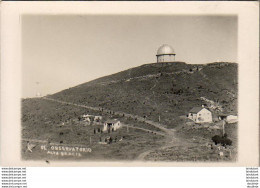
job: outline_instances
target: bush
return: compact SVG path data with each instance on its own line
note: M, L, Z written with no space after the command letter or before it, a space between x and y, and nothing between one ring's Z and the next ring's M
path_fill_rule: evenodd
M226 135L222 136L216 135L212 137L212 140L215 144L216 145L220 143L222 146L231 145L232 145L232 141L226 137L228 136Z

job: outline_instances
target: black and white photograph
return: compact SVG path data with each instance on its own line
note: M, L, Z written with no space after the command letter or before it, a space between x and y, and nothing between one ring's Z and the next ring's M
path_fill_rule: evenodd
M237 16L152 16L136 15L132 16L112 15L97 16L83 15L23 15L22 20L22 127L22 156L24 160L55 160L130 161L236 161L237 153L237 138L238 116L237 105L238 83L237 44Z

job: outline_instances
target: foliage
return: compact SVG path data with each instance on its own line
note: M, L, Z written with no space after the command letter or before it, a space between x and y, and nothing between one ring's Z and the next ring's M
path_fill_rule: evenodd
M222 136L216 135L212 137L212 141L216 144L214 145L221 144L222 146L231 145L232 145L232 141L228 138L227 139L227 135Z

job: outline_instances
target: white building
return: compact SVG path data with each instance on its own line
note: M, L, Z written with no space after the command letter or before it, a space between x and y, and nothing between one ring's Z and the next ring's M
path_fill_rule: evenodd
M85 114L81 116L83 121L89 122L93 121L94 117L93 115L87 115L89 114L85 115Z
M112 131L112 130L115 131L120 128L121 128L121 124L119 120L112 120L104 123L103 131L105 132L109 130Z
M238 116L232 115L228 115L226 119L227 123L234 123L238 122Z
M188 118L192 120L197 123L201 123L212 122L212 113L207 109L203 107L195 107L191 109L188 115Z
M223 120L227 123L234 123L238 122L238 116L232 115L225 115L221 114L223 115L219 115L219 120Z
M102 120L102 116L95 116L94 119L95 122L100 122Z
M175 55L176 55L173 48L169 45L168 44L164 44L158 48L156 58L157 56L157 63L168 62L174 62L175 60Z

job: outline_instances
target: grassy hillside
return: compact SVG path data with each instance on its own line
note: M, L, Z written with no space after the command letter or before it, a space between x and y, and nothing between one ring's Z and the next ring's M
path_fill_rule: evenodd
M222 134L221 121L212 123L208 125L197 125L185 116L192 107L205 105L212 110L214 116L225 113L237 115L237 63L213 63L205 65L191 65L181 62L174 63L161 63L147 64L94 80L43 98L22 99L22 158L28 160L76 160L122 160L181 161L228 161L236 159L237 151L237 124L227 125L225 131L233 142L232 146L220 149L225 155L220 156L219 146L214 146L211 137ZM93 150L89 153L81 153L82 157L55 155L48 152L53 144L59 146L82 145ZM121 120L123 126L120 130L113 132L95 133L94 129L103 128L103 123L115 119ZM84 114L99 115L103 117L103 122L88 125L78 118ZM120 141L116 141L111 144L101 144L108 136L114 138L124 138ZM31 153L28 149L28 142L35 145ZM42 150L42 144L47 147L48 151Z
M133 160L141 153L152 148L160 146L165 143L163 136L154 133L153 131L158 131L153 127L146 124L131 120L122 117L119 119L124 121L124 125L130 124L129 130L124 126L117 131L109 133L106 132L94 134L93 130L104 127L102 123L98 124L87 125L82 121L78 121L78 117L84 114L102 115L104 120L118 118L118 116L77 107L72 105L62 104L56 102L45 100L41 98L35 98L33 99L26 99L22 101L22 140L22 158L26 160L89 160ZM65 146L82 145L92 149L92 153L81 153L82 157L64 156L58 156L47 154L46 151L41 150L41 145L46 145L46 147L51 148L48 142L57 145ZM108 136L120 138L125 137L121 142L113 142L113 144L103 145L99 144L100 139L104 140ZM33 152L28 152L26 144L28 140L36 146L33 150ZM148 131L133 128L131 127L137 127L152 130Z
M57 93L48 97L64 101L70 102L108 109L114 111L119 111L141 116L145 116L149 119L156 121L160 118L161 122L171 128L175 127L178 120L179 116L184 115L194 106L200 106L203 104L210 106L210 102L205 101L200 97L212 101L216 105L220 107L222 111L215 109L213 110L214 114L222 113L237 114L237 90L238 84L237 67L237 63L213 63L205 65L196 65L186 64L182 62L174 63L161 63L147 64L108 76L100 78L90 82Z

